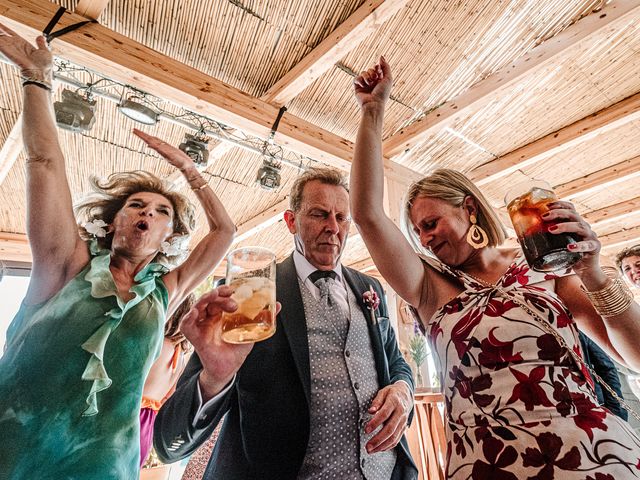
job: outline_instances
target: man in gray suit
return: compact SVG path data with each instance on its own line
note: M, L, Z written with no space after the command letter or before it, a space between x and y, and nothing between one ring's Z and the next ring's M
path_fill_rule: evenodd
M283 306L277 317L277 331L270 339L251 345L231 345L221 341L220 312L236 309L228 287L222 287L204 296L183 323L182 330L197 350L179 381L176 391L159 412L155 426L155 446L161 460L171 462L186 457L207 439L219 422L223 422L219 437L203 478L228 480L309 479L370 480L417 479L417 470L411 458L403 433L412 415L413 401L413 382L410 368L399 353L394 332L390 326L383 291L378 281L339 264L350 224L347 182L340 173L329 169L313 169L300 176L293 186L285 221L295 240L296 250L276 268L277 299ZM372 287L381 301L374 314L364 298Z

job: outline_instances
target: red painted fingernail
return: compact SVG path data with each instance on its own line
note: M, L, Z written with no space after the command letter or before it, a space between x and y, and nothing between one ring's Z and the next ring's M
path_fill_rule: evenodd
M551 231L555 231L559 228L558 227L557 225L552 225L548 227L548 230Z

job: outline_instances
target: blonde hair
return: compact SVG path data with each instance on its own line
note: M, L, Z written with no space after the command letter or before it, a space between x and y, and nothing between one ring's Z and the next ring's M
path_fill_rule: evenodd
M298 212L302 204L304 186L311 181L318 181L324 184L343 187L348 193L348 181L341 171L330 168L318 167L314 167L307 170L295 180L290 193L290 209L294 212Z
M466 197L470 196L475 200L477 209L477 225L487 233L489 241L488 245L493 247L501 245L506 240L506 231L498 216L492 208L488 201L475 184L460 172L449 169L439 169L411 185L405 196L403 214L401 219L402 229L412 245L418 251L427 253L413 229L410 214L413 203L418 197L428 197L442 200L454 207L462 206Z
M92 237L83 226L87 222L91 222L99 219L108 224L112 224L116 215L123 207L130 196L137 193L144 192L155 193L163 196L170 201L174 210L173 227L173 233L187 237L195 227L195 211L193 206L185 196L171 190L165 182L151 173L144 171L134 171L113 174L103 181L95 177L91 177L91 183L94 193L87 199L76 206L75 211L78 218L79 233L83 239L88 240ZM154 259L171 265L183 255L171 256L171 257L159 252ZM106 249L110 249L113 236L112 232L106 236L97 238L99 246Z

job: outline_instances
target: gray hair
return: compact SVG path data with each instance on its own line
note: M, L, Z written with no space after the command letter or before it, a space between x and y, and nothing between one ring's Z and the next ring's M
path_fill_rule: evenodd
M335 169L322 167L314 167L308 169L296 179L291 189L289 202L290 208L293 212L298 212L301 207L304 187L308 183L312 181L318 181L324 184L343 187L349 193L349 186L346 176L341 172Z

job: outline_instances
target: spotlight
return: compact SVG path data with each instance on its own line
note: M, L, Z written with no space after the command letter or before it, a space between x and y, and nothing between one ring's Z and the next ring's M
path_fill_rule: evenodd
M64 89L61 93L62 100L54 102L54 108L57 125L61 128L75 132L85 132L90 130L95 122L95 114L96 100L90 100L89 93L86 97L68 89Z
M280 185L280 166L273 163L269 160L265 159L261 168L258 170L256 182L263 188L267 190L273 190L277 189Z
M123 114L129 118L137 122L148 125L155 125L158 121L158 113L145 105L132 98L121 101L117 108Z
M208 147L208 140L202 136L198 135L185 134L184 142L179 145L179 149L186 153L194 162L198 168L205 168L208 163L209 152Z

